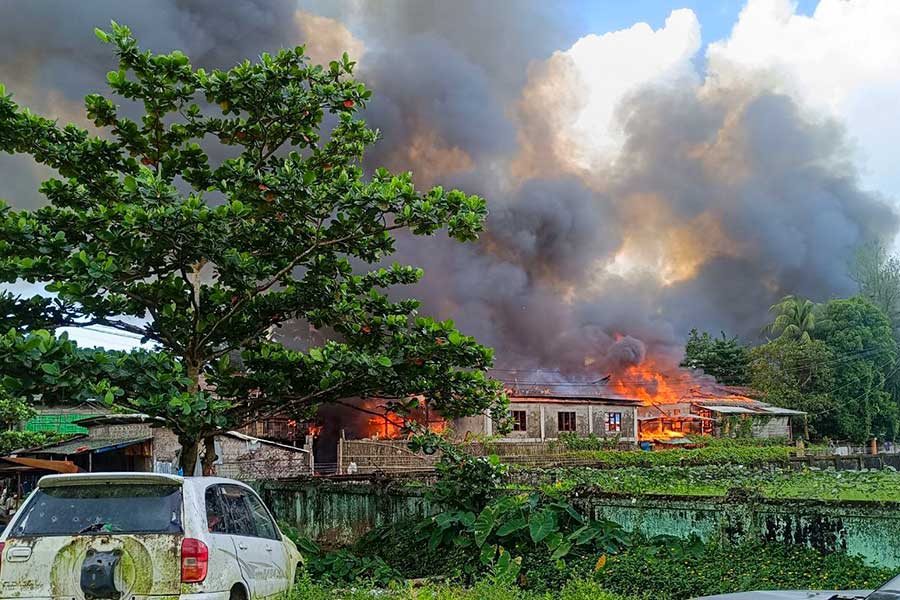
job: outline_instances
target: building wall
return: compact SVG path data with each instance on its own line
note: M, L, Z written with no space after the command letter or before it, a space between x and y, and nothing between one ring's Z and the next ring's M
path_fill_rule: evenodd
M295 451L270 444L221 435L216 437L216 475L245 480L299 476L311 473L310 453ZM180 451L180 445L175 434L166 428L154 428L154 457L156 471L169 472L175 469Z
M575 413L575 433L580 436L595 435L601 437L618 437L624 441L636 441L637 411L636 407L628 406L606 405L598 403L587 403L532 401L517 401L510 403L510 411L524 411L526 416L526 429L522 431L511 431L502 438L512 441L540 441L559 438L559 412ZM495 434L495 426L486 415L474 417L468 417L455 420L453 426L458 438L463 439L468 435L489 436ZM619 413L621 417L621 432L612 432L607 430L607 413Z
M296 451L270 444L241 439L226 435L220 435L216 437L217 463L217 475L247 480L296 476L309 474L312 470L311 453ZM165 427L151 427L150 423L129 423L127 424L107 424L90 426L89 437L96 439L111 439L152 437L152 460L147 462L147 470L165 473L175 473L181 448L175 433Z
M773 417L766 419L756 419L752 429L753 437L762 438L781 438L779 437L791 438L791 418L784 416L782 417Z

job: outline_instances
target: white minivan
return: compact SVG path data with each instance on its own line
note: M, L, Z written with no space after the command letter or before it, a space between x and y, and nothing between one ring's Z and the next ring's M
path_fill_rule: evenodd
M245 600L280 596L292 586L301 557L294 543L282 535L267 508L251 488L235 480L207 477L185 478L155 473L95 473L44 476L0 536L0 600L153 600Z

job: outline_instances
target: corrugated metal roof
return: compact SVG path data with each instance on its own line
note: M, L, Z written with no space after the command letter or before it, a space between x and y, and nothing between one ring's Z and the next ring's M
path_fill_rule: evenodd
M758 414L758 411L739 406L719 405L704 405L703 408L715 412L726 414Z
M29 450L23 453L30 454L53 454L70 455L88 452L98 453L117 449L145 442L153 438L144 436L142 437L130 437L99 439L92 439L84 437L66 441L61 443Z
M511 403L542 403L540 402L552 403L591 404L625 406L640 405L640 400L628 398L618 397L563 394L518 392L514 394L507 394Z
M251 436L235 431L229 431L218 434L229 436L238 439L253 443L259 443L268 445L295 452L300 452L309 453L309 450L284 444L261 438Z
M799 415L805 415L805 412L796 410L773 406L769 405L766 405L759 408L767 414L776 415L788 416Z
M79 471L78 467L74 463L63 460L49 460L21 457L0 457L0 471L9 470L40 470L51 471L59 473L75 473ZM4 463L8 463L15 466L5 468Z
M670 420L689 421L693 420L710 421L715 421L715 419L694 414L682 415L669 415L638 416L638 421L640 422L660 420Z

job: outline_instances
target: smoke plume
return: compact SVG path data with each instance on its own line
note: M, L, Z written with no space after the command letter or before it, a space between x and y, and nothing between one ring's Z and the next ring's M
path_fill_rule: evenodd
M184 50L198 67L225 67L265 51L307 42L315 60L327 60L348 49L360 61L358 73L376 92L365 118L384 134L365 164L413 171L418 185L458 186L489 199L488 231L477 244L460 245L443 239L400 238L396 259L426 268L424 281L401 294L422 298L424 313L455 320L463 331L496 348L499 375L511 369L530 381L590 381L653 357L658 364L675 366L690 327L755 338L771 304L788 292L821 300L854 292L844 265L857 247L871 240L893 241L898 227L897 213L883 197L862 187L842 123L810 109L764 76L718 60L716 78L699 68L700 28L691 11L676 11L658 31L646 25L578 41L562 15L535 1L511 14L485 2L336 2L240 1L59 2L9 3L0 8L0 80L23 102L39 112L82 123L81 97L104 86L104 73L114 66L108 48L97 43L91 30L113 19L131 26L143 46L157 51ZM1 194L16 207L38 206L37 182L47 174L18 158L0 157Z

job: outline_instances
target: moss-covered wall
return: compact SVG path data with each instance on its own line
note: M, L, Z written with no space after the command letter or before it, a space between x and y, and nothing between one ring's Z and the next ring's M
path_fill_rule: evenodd
M425 498L421 488L406 486L398 481L347 482L332 482L320 479L311 479L304 481L259 483L259 491L278 519L292 524L309 537L328 547L351 544L363 534L376 527L410 518L419 519L436 511Z
M665 534L681 537L696 535L705 540L719 540L733 542L750 539L800 544L828 552L844 552L863 556L870 564L894 568L900 567L900 503L778 500L749 497L730 497L636 496L601 494L589 494L576 499L576 504L600 518L608 519L621 525L629 531L639 531L649 536Z
M639 531L649 536L664 534L685 537L696 535L707 541L716 539L734 542L749 538L801 544L825 551L839 551L862 555L870 564L900 569L900 503L775 500L749 496L701 497L604 494L580 489L571 500L584 511L620 524L629 531ZM319 479L260 483L260 491L279 519L289 522L310 537L328 546L348 545L374 527L407 519L419 519L438 510L425 499L424 489L396 481L338 482Z

